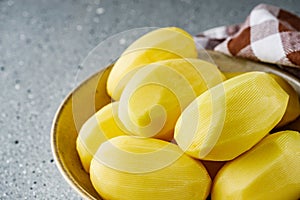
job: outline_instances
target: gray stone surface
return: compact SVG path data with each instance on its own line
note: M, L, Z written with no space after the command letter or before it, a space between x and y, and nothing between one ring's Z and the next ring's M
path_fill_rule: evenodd
M114 34L130 29L140 27L152 27L175 26L181 27L194 34L209 28L243 21L249 12L260 1L241 1L237 0L227 1L205 1L187 0L177 1L165 0L141 1L137 0L129 1L116 1L92 0L88 1L70 0L61 1L57 0L26 0L0 0L0 128L0 199L80 199L80 197L64 180L57 169L53 160L50 144L50 129L53 117L59 105L64 98L76 84L75 79L79 66L90 50L103 40ZM265 0L265 1L300 14L300 1L294 0ZM116 47L105 43L106 46L112 53ZM92 73L94 69L84 68L86 74ZM120 40L121 45L127 41Z

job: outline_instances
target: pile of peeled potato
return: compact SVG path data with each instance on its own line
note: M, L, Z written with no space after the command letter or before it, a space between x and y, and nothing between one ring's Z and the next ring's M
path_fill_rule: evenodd
M180 200L205 199L209 196L214 200L225 199L278 199L291 200L300 198L300 135L298 131L287 130L269 134L275 128L282 127L299 116L300 110L298 95L292 87L280 77L263 72L231 73L222 73L214 64L198 59L196 47L191 35L178 28L173 27L158 29L146 34L129 46L113 66L107 81L107 91L113 101L101 109L85 122L80 131L77 140L77 150L84 169L90 176L92 184L102 198L113 200L155 200L176 199Z

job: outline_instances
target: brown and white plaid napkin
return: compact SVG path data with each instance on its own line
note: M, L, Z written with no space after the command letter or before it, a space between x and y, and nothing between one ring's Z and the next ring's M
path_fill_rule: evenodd
M294 14L280 8L270 5L260 4L254 8L243 24L220 27L208 30L194 37L196 42L196 43L207 49L212 49L226 54L232 56L238 56L258 61L288 66L286 69L300 78L300 18Z

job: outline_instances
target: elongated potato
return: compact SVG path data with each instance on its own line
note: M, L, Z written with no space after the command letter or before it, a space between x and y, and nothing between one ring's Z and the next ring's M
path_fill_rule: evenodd
M281 127L295 120L300 114L300 106L299 97L296 91L295 90L289 83L279 76L274 74L270 74L276 81L285 91L289 96L289 100L286 111L280 122L278 123L276 127ZM228 79L229 79L242 74L246 72L224 72L225 77Z
M220 161L231 160L235 158L251 148L272 130L284 115L288 101L288 95L269 74L262 72L249 72L228 80L206 91L190 104L184 111L178 120L175 129L175 139L179 146L188 154L196 158L207 160Z
M134 75L125 88L120 99L119 118L127 129L138 136L151 137L167 140L173 139L173 131L175 124L183 109L199 95L208 89L222 82L224 77L215 65L198 59L171 59L169 60L153 63L142 68Z
M271 75L282 88L283 89L286 91L289 96L289 100L286 111L280 122L278 123L276 127L281 127L295 120L300 114L300 108L299 97L296 91L282 78L276 75L272 74Z
M130 45L123 53L119 59L118 59L109 75L107 83L107 91L110 96L115 100L119 100L119 99L124 88L127 83L132 75L131 72L136 69L148 64L155 62L169 59L180 58L197 58L197 52L195 43L191 35L185 31L179 28L173 27L168 27L166 28L161 28L148 33L143 36Z
M96 113L85 122L81 129L77 138L76 145L77 150L84 169L87 172L89 172L90 163L94 155L101 144L111 138L122 135L129 134L129 133L122 125L118 118L118 106L119 102L114 102L105 106Z
M218 173L215 179L212 191L212 199L215 200L231 199L242 200L250 200L254 199L259 200L264 200L268 199L277 200L295 200L300 198L300 136L299 132L293 131L282 131L268 136L265 138L250 150L236 159L227 163Z
M119 136L108 141L102 144L92 161L91 166L90 175L92 183L96 190L104 199L117 200L158 200L167 199L171 200L175 199L182 200L197 200L206 199L210 190L211 180L204 166L199 162L186 155L179 149L177 145L160 140L151 138L139 138L131 136Z

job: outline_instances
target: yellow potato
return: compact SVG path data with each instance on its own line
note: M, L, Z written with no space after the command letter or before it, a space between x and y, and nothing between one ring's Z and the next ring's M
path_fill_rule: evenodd
M214 181L212 192L212 199L216 200L228 199L243 200L251 199L262 200L270 199L275 200L295 200L300 198L300 136L299 132L293 131L282 131L268 136L265 138L250 150L236 159L227 163L219 172Z
M274 74L270 74L282 88L283 89L289 94L289 100L286 111L280 122L278 123L276 127L281 127L295 120L300 114L300 107L299 98L297 93L294 88L290 85L289 85L287 81L286 81L282 78L281 77ZM229 79L242 74L246 72L224 72L225 77L228 79Z
M205 200L209 193L211 184L211 180L204 166L199 162L186 155L179 149L177 145L160 140L151 138L140 138L132 136L120 136L103 143L97 152L91 163L90 176L92 183L97 192L105 199L116 200L161 200L166 199L171 200L175 199L182 200Z
M222 82L224 77L215 65L198 59L172 59L153 63L142 68L134 75L125 88L120 99L119 118L127 129L138 136L151 137L167 140L173 139L173 130L176 122L180 114L187 105L203 92L212 87Z
M148 33L143 36L137 40L128 47L117 61L113 67L108 78L107 85L107 91L110 96L115 100L119 100L121 94L125 86L129 80L133 73L132 71L145 65L148 64L159 61L164 60L176 58L197 58L197 52L195 43L192 36L190 34L179 28L173 27L168 27L166 28L161 28Z
M90 163L94 155L101 144L111 138L122 135L129 134L129 133L123 126L119 120L117 116L118 112L118 102L114 102L109 104L105 106L96 113L86 121L80 130L79 134L76 141L76 148L85 171L89 173Z
M231 160L235 158L251 148L272 130L281 119L285 112L288 101L288 95L269 74L262 72L249 72L228 80L208 90L201 95L188 106L181 115L176 124L174 137L178 145L188 154L196 158L205 160L220 161Z
M278 123L276 127L281 127L295 120L300 114L300 109L299 98L297 92L282 78L276 75L272 74L271 75L282 88L283 89L289 94L289 100L286 111L280 122Z

